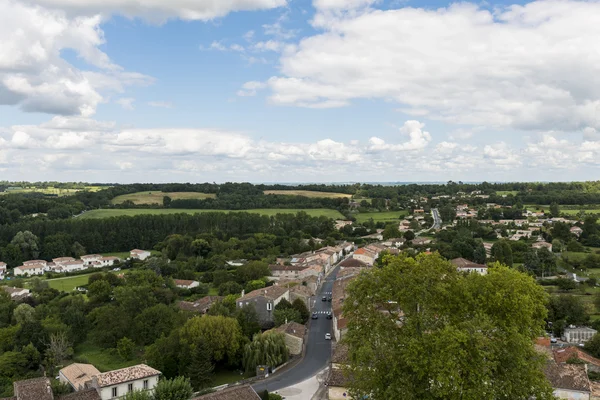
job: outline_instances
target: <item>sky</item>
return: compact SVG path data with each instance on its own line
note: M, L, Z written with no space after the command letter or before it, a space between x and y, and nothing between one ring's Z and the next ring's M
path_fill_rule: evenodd
M451 2L435 0L0 0L0 180L116 182L250 182L545 181L597 180L600 163L600 1L551 0L527 2Z

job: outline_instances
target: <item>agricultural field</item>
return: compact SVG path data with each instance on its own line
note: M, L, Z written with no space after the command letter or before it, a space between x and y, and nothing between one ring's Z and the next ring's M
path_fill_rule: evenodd
M344 217L339 211L330 209L262 209L240 210L214 210L192 209L164 209L103 209L88 211L78 217L83 219L100 218L106 218L120 216L151 215L157 215L178 214L182 213L193 214L207 212L243 212L256 213L269 216L286 213L289 214L295 214L301 211L305 212L309 215L314 217L323 216L335 219L343 219Z
M268 190L263 192L266 195L270 194L281 195L287 195L302 196L316 198L318 197L323 198L350 198L353 196L349 194L340 193L326 192L313 191L299 190Z
M496 191L496 194L500 196L506 196L511 195L516 196L518 193L518 191Z
M51 279L47 281L50 287L51 288L68 293L72 291L77 287L87 285L89 281L89 278L92 273L89 274L81 275Z
M408 214L407 211L401 210L403 211L397 211L375 212L359 213L354 215L358 223L362 223L366 222L372 218L374 222L393 222L398 221L403 218Z
M586 214L600 214L600 205L586 205L582 206L572 205L559 205L560 213L566 215L573 216L577 215L582 211ZM524 205L524 208L529 210L538 212L542 211L549 212L550 205Z
M45 188L29 187L21 187L7 188L5 192L0 192L0 195L7 194L36 193L40 193L48 195L56 195L60 197L72 195L79 192L84 191L96 192L107 188L109 187L97 186L87 186L81 189L77 188L61 188L49 187Z
M173 192L151 191L139 192L118 196L111 200L111 204L120 204L128 200L132 201L135 204L163 204L163 198L167 196L174 200L193 199L197 199L201 200L209 198L215 198L216 194L209 194L197 192Z

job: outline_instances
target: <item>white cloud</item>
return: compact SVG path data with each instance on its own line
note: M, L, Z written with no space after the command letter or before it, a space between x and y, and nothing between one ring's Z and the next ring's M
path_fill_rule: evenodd
M85 0L28 0L32 3L48 7L68 10L78 15L93 15L98 13L117 14L132 18L139 17L150 21L163 22L171 18L177 18L185 20L199 20L206 21L225 16L230 12L269 9L286 5L286 0L168 0Z
M120 105L123 109L128 110L134 110L134 108L133 104L135 100L134 98L120 98L115 101L115 102Z
M237 92L237 95L242 97L255 96L257 93L257 91L266 87L266 84L261 82L255 81L250 81L243 84L242 89Z
M416 120L405 121L403 126L400 128L400 132L405 136L409 136L410 140L400 144L387 144L383 139L376 137L369 138L369 151L419 151L424 149L432 140L430 133L422 130L425 125Z
M169 109L173 108L173 104L171 102L159 101L151 101L147 103L150 107L165 108Z
M467 2L436 10L409 8L382 10L364 8L358 12L335 13L322 10L349 5L365 5L369 1L316 0L318 11L312 24L323 33L303 38L296 47L284 52L281 58L281 74L266 81L272 92L270 100L276 104L311 106L324 104L343 106L355 99L383 99L398 102L402 110L457 124L493 127L540 130L552 129L574 131L587 127L600 129L600 78L596 72L600 61L600 52L595 51L600 33L600 2L564 0L539 1L497 9L494 13Z
M27 112L39 112L64 115L76 115L89 116L95 113L98 104L104 100L102 92L114 90L122 91L125 85L151 81L149 77L139 74L126 72L120 67L112 63L107 55L98 48L104 43L103 31L99 28L102 19L98 16L68 18L63 12L28 6L23 3L10 0L0 0L0 86L0 105L14 105ZM72 49L86 63L96 68L95 72L79 70L65 61L60 54L67 49Z

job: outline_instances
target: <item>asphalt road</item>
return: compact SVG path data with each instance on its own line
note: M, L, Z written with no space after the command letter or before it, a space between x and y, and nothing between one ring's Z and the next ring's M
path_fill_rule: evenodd
M438 209L432 209L432 215L434 219L434 223L432 227L432 229L440 229L442 221L439 215L439 213Z
M307 379L315 375L319 371L329 364L331 353L331 340L325 340L325 333L331 333L333 337L332 320L326 319L326 312L331 310L331 302L322 302L322 296L330 296L337 271L337 268L326 279L321 288L314 298L317 302L311 311L315 311L320 314L317 320L310 319L308 338L305 357L296 365L290 369L276 374L251 386L258 392L266 389L270 392L294 385Z

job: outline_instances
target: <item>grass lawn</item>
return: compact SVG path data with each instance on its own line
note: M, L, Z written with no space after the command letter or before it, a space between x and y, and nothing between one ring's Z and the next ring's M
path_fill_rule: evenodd
M218 294L218 288L213 287L212 286L209 290L207 295L210 296L217 296Z
M75 349L74 359L78 362L89 363L93 365L102 372L123 368L139 364L144 362L140 356L138 355L131 360L123 361L118 355L115 349L103 349L87 341L76 346Z
M216 370L214 374L214 378L211 384L214 387L235 382L252 377L255 374L250 373L246 373L242 374L238 371L224 370Z
M88 284L90 275L94 274L92 273L88 274L66 277L51 279L47 281L50 287L57 290L67 292L67 293L73 291L76 287Z
M398 221L402 218L407 215L407 211L401 210L403 211L397 211L375 212L359 213L354 215L358 223L368 222L367 221L372 218L376 222L391 222Z
M216 197L216 195L197 192L173 192L151 191L145 191L143 192L139 192L122 195L116 197L111 200L111 204L120 204L128 200L132 201L135 204L163 204L163 197L168 195L172 200L191 199L203 199Z
M516 196L518 193L518 191L496 191L496 194L500 196L509 195L511 195Z
M349 194L329 192L310 191L304 190L268 190L263 192L266 195L270 194L283 195L287 195L302 196L314 198L349 198L353 196Z
M313 217L324 216L335 219L344 219L343 215L336 210L328 209L267 209L237 210L233 211L227 210L212 210L190 209L164 209L103 209L88 211L77 218L105 218L119 216L152 215L178 214L182 213L193 214L207 212L244 212L255 213L269 216L273 216L280 213L296 214L298 212L303 211Z

